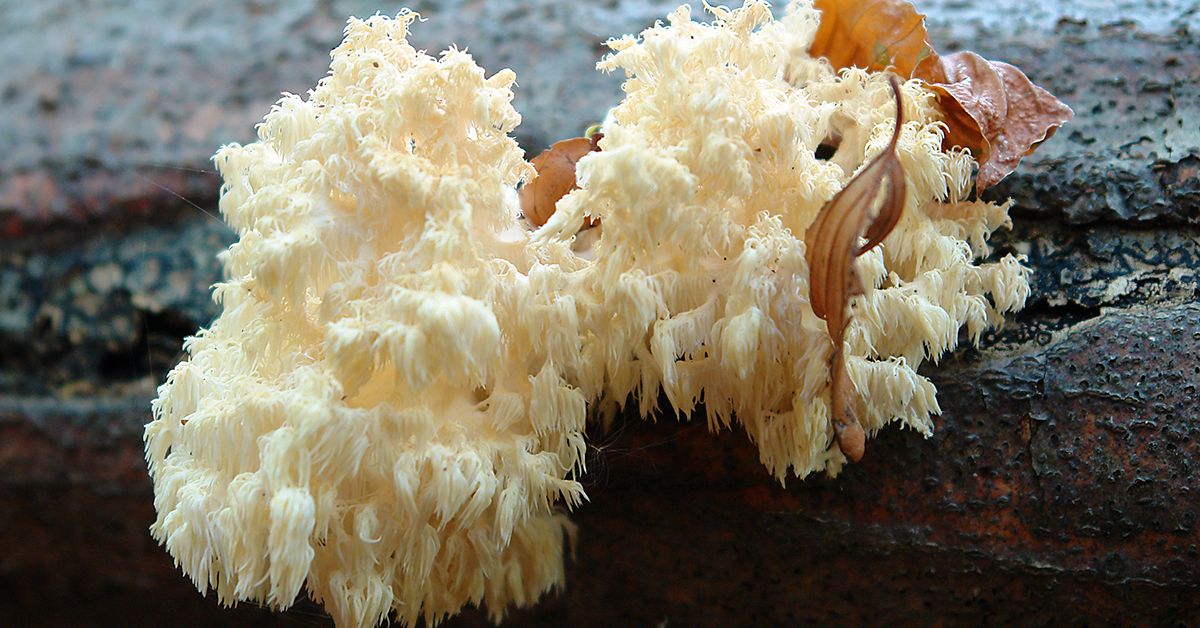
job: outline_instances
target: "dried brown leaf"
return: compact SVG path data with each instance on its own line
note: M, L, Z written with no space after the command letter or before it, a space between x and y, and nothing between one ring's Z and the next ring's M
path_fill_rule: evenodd
M938 71L932 74L939 82L927 81L939 95L947 114L950 131L946 139L971 150L978 160L977 189L982 190L997 183L1016 168L1022 157L1032 153L1040 143L1052 136L1057 129L1073 117L1073 111L1046 90L1033 84L1018 68L1006 63L988 60L970 51L940 57Z
M962 147L971 151L979 165L976 187L979 192L995 184L1014 170L1021 160L1074 116L1073 111L1047 91L1034 85L1020 70L1006 63L989 61L969 51L940 57L930 44L922 15L910 3L899 0L816 0L815 6L822 11L822 20L809 54L827 58L836 69L852 66L874 71L890 68L904 77L922 79L937 93L948 129L943 141L943 147Z
M574 138L557 142L531 161L538 174L517 190L522 210L527 218L535 227L539 227L547 222L554 212L558 201L569 192L577 188L575 170L578 161L590 152L599 150L598 142L603 136L597 132L590 137Z
M817 34L809 50L810 56L827 58L834 68L857 67L870 71L880 71L890 68L903 77L911 77L917 68L936 54L928 40L924 22L925 16L917 12L912 4L895 0L816 0L814 6L823 13Z
M851 296L864 293L854 262L856 258L880 243L896 225L903 213L906 190L904 171L896 151L901 129L903 105L898 78L889 76L895 96L896 114L895 129L888 146L865 167L837 194L824 206L806 232L806 258L810 272L810 300L814 313L825 321L834 347L830 359L830 397L832 421L839 446L847 458L856 461L862 457L865 439L862 428L853 411L854 391L846 370L843 351L845 330L850 320L849 301ZM867 241L860 245L863 236Z

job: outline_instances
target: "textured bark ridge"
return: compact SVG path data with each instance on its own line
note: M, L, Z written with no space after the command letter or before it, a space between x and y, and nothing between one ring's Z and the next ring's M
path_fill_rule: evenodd
M1004 328L928 370L943 410L931 439L892 428L877 436L862 461L837 476L780 484L766 472L744 434L710 434L702 422L621 420L594 444L586 487L592 501L572 515L580 530L566 590L506 619L505 626L718 625L799 625L822 621L851 626L926 624L1027 626L1071 621L1089 625L1189 625L1200 623L1197 590L1200 434L1200 309L1198 296L1200 172L1200 43L1190 32L1073 22L982 38L961 26L939 27L936 9L930 34L941 50L969 49L1016 65L1075 109L1077 118L986 196L1015 199L1015 229L996 234L997 251L1025 253L1034 272L1031 304ZM218 179L207 170L207 157L222 141L245 140L278 91L310 85L323 72L347 12L362 11L336 2L318 9L296 5L222 24L226 12L158 17L165 34L145 38L142 18L108 13L79 17L80 33L108 24L108 40L84 39L58 63L49 48L34 76L12 62L0 69L3 129L40 128L0 136L0 404L0 615L18 625L314 625L324 621L306 604L281 615L247 605L229 610L198 594L145 531L154 518L140 440L154 386L177 357L181 340L217 313L207 287L220 278L214 255L233 239L227 227L198 210L214 211ZM627 2L590 14L577 2L545 4L535 21L515 3L498 2L446 16L427 6L432 27L455 31L489 71L533 57L561 66L560 47L591 65L600 34L636 31L675 6ZM515 68L530 81L525 125L553 106L577 123L547 123L521 138L531 156L555 138L576 135L618 98L616 82L572 90L543 83L549 75L583 76L557 67L552 72ZM174 16L193 33L241 28L264 39L242 53L238 77L205 70L205 58L220 67L219 42L188 43ZM2 3L15 27L44 33L28 41L61 41L53 15ZM486 625L486 613L471 611L442 625ZM172 72L172 46L192 47L183 71ZM136 41L139 63L114 63ZM422 44L438 50L459 36ZM96 97L95 85L122 93Z

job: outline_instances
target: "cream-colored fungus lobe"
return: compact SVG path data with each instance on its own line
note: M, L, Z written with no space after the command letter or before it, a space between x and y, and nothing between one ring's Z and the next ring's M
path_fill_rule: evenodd
M564 542L574 532L562 512L587 499L576 477L583 467L587 418L630 402L649 417L662 391L678 414L703 411L712 429L742 424L775 477L839 470L846 459L832 441L828 402L830 337L809 304L804 232L819 210L893 135L894 101L886 77L853 70L840 73L806 55L819 15L802 1L777 22L762 2L736 10L715 9L711 25L695 22L685 6L639 37L616 38L600 69L626 72L625 99L610 113L600 148L578 162L578 184L543 228L528 231L514 189L534 174L510 134L520 120L511 103L512 71L487 76L466 53L450 50L433 59L405 41L414 13L350 21L327 76L306 98L286 94L260 125L258 143L223 147L215 159L225 180L220 209L240 237L223 258L230 278L215 289L222 316L186 344L188 356L161 386L145 439L158 516L151 530L203 592L212 587L224 603L250 599L286 608L304 587L344 626L372 626L392 613L402 625L443 618L470 603L485 603L495 619L562 583ZM870 434L892 420L929 434L937 391L915 369L954 347L964 325L972 339L1026 301L1028 271L1013 257L986 264L988 234L1008 221L1006 207L967 200L973 164L968 152L943 152L935 98L919 81L908 81L898 153L908 178L905 214L888 239L856 262L867 293L852 300L845 352L859 420ZM816 146L834 137L841 143L833 159L816 159ZM589 215L601 219L598 227L575 236Z

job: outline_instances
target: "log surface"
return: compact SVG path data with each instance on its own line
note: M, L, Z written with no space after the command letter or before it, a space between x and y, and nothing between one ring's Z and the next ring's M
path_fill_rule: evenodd
M925 4L940 52L966 49L1016 64L1074 108L1078 117L989 195L1014 199L1014 229L996 235L997 249L1025 253L1034 272L1032 301L1005 328L923 370L936 383L943 412L930 439L891 426L868 442L867 457L835 478L773 480L740 429L711 434L702 421L626 419L594 439L586 486L591 500L572 515L580 530L566 589L512 615L505 626L947 625L1200 626L1199 480L1200 291L1200 44L1192 33L1200 18L1182 2L1146 9L1119 2L1091 14L1086 3L996 1L983 8L949 0ZM395 13L399 7L357 2L87 4L0 0L0 119L0 565L0 616L14 625L319 625L328 620L308 601L282 614L247 605L225 610L196 591L145 531L154 516L140 438L154 388L179 355L181 340L217 314L207 289L221 274L215 256L234 236L214 215L219 181L206 160L220 143L253 141L253 125L284 90L302 93L323 75L347 14ZM456 42L469 48L489 72L512 66L518 73L519 138L529 154L588 125L619 99L619 79L591 72L606 37L637 30L666 15L674 2L423 3L415 43L434 51ZM487 625L483 613L472 610L445 625Z

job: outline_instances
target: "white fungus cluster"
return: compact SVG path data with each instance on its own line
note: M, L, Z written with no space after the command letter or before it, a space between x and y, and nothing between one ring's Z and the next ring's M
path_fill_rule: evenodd
M653 412L661 390L679 414L702 406L713 429L741 422L777 478L839 469L845 458L832 442L828 403L830 337L809 306L804 232L819 210L891 136L895 106L883 76L833 69L805 55L819 16L803 2L777 23L762 2L737 10L716 9L712 25L693 22L686 6L640 36L617 39L600 68L627 72L626 97L606 121L601 149L579 161L579 189L564 198L548 224L532 234L523 227L514 187L534 174L509 134L520 121L511 104L512 71L486 78L467 53L451 50L436 59L416 51L405 41L413 13L351 21L327 76L306 99L287 94L265 118L256 144L225 146L216 157L225 182L220 209L240 237L224 258L230 279L215 290L224 313L185 346L189 355L162 385L145 438L158 515L152 531L202 591L212 587L223 602L254 600L286 608L305 586L341 626L372 626L393 612L401 625L442 618L469 603L484 603L495 618L563 582L563 544L573 529L556 507L579 504L588 412L634 400L643 416ZM1007 221L1006 207L966 200L973 162L965 152L943 152L935 98L918 81L903 85L906 108L898 153L909 178L905 217L883 244L857 262L868 294L853 299L846 353L860 420L869 433L893 419L928 434L937 391L915 369L953 347L964 325L973 338L1028 296L1027 273L1015 258L981 265L987 234ZM602 224L587 246L572 240L588 214ZM814 157L820 142L841 142L832 160Z

